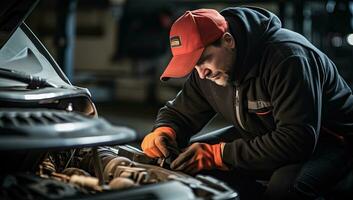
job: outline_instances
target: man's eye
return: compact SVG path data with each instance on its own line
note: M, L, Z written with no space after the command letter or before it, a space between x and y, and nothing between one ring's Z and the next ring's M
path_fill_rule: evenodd
M201 65L204 63L205 59L204 58L200 58L196 65L200 66Z
M200 65L204 64L205 61L209 58L210 58L210 55L206 55L208 56L204 56L200 58L196 65L200 66Z
M200 61L198 61L196 65L199 66L203 64L204 62L204 60Z

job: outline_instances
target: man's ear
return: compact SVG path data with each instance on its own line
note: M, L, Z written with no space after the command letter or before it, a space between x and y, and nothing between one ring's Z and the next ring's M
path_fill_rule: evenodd
M222 37L223 44L224 46L232 49L235 48L235 40L233 36L228 32L225 32Z

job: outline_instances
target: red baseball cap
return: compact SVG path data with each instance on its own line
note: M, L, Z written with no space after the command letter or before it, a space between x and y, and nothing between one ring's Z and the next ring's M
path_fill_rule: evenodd
M164 71L160 78L163 81L167 80L170 78L180 78L186 76L192 71L203 52L206 46L220 38L226 31L228 27L227 21L225 19L219 12L213 9L197 9L199 10L188 11L174 22L170 31L170 45L173 57Z

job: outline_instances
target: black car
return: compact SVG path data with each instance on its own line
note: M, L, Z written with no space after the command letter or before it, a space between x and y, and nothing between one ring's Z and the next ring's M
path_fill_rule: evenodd
M95 106L87 89L73 86L58 65L39 40L23 21L36 4L38 0L7 0L1 1L0 14L0 166L0 199L239 199L238 193L222 182L211 177L199 175L195 177L179 172L169 170L168 163L162 160L148 158L138 149L128 144L136 139L135 131L126 127L115 126L98 116Z

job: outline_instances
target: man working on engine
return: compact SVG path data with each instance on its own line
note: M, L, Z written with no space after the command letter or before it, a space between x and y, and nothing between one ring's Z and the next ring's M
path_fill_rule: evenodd
M226 9L219 13L212 9L201 9L187 12L173 23L170 33L170 43L173 57L162 75L161 80L189 76L182 89L175 98L160 109L153 131L145 137L141 145L144 152L151 157L169 157L171 146L182 148L182 152L171 164L171 169L194 173L210 169L231 170L227 173L237 173L239 169L250 173L264 171L272 173L265 194L272 199L288 197L299 198L303 197L314 198L324 194L346 172L350 162L345 150L345 143L343 137L353 132L353 97L350 89L338 73L332 61L302 36L281 27L280 20L272 13L263 9L252 7L237 7ZM185 148L191 136L200 131L217 112L234 125L234 140L217 144L195 143ZM325 154L325 149L330 149L330 155Z

